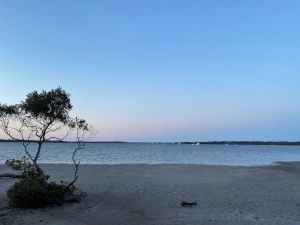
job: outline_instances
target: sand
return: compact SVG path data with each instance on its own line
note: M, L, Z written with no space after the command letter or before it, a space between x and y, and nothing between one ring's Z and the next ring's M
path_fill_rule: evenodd
M33 210L23 210L7 208L7 201L5 191L16 179L0 179L0 225L25 225L29 224L52 225L158 225L255 225L295 225L300 224L300 163L284 163L275 166L255 167L184 165L86 165L80 166L80 177L77 185L88 194L87 198L80 203ZM44 169L56 180L72 178L72 165L44 165ZM179 205L183 201L196 201L199 205L189 208L184 208ZM0 169L0 173L7 170L3 165Z

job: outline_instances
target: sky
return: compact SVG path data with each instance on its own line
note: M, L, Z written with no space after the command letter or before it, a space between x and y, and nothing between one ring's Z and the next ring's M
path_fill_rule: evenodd
M74 109L72 113L88 120L98 132L94 140L105 141L199 141L224 140L280 140L300 141L300 0L256 0L251 1L229 0L194 1L190 0L135 0L79 1L75 0L25 1L0 1L0 103L15 104L24 99L26 94L34 90L48 90L60 86L70 93Z

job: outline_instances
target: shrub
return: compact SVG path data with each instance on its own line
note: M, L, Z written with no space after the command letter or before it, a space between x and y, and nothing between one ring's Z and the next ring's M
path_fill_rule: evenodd
M59 184L54 182L49 182L43 178L39 172L33 170L25 172L21 175L21 179L8 189L7 193L11 206L15 207L24 208L36 208L49 206L54 205L60 205L67 202L76 202L80 200L85 197L85 193L80 191L73 185L69 187L63 181Z

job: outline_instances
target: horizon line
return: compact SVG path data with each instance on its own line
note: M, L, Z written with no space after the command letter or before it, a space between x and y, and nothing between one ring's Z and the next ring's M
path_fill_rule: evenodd
M199 144L197 145L204 144L212 144L243 145L300 145L300 140L298 141L232 141L224 140L222 141L82 141L82 143L101 143L106 144L104 143L110 144L114 144L139 143L160 144ZM45 143L77 143L77 141L45 141ZM0 142L21 142L24 140L22 140L1 139L0 138ZM28 142L36 142L38 141L32 140Z

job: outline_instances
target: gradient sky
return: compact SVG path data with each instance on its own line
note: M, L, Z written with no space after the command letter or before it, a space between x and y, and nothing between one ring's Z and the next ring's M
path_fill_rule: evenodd
M273 0L242 1L238 0L177 1L173 0L75 1L58 0L44 1L18 1L0 1L0 102L17 103L30 91L55 88L60 85L70 93L74 108L73 114L86 118L99 132L96 140L153 141L232 140L300 140L300 1L286 0L279 1Z

